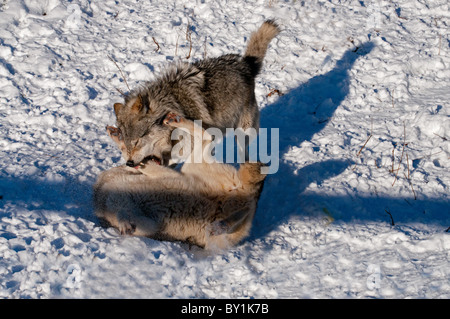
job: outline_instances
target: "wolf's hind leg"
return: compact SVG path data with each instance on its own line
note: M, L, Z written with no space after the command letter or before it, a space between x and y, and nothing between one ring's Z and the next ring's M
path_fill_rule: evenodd
M213 222L209 227L209 238L207 242L207 247L227 248L235 245L247 236L248 236L251 226L254 214L253 210L244 209L233 214L229 217L223 220Z
M148 237L152 237L159 229L158 225L156 221L148 217L135 213L131 213L128 211L119 211L117 214L117 227L119 231L122 235L143 236Z
M116 213L117 222L116 226L119 231L121 235L133 235L135 231L136 227L136 225L132 220L130 214L125 209L121 209Z
M247 213L247 212L242 211L237 213L232 217L234 218L228 218L224 220L217 220L211 223L210 228L210 235L215 236L233 233L234 230L241 224L240 222L246 217Z
M136 225L129 220L123 219L118 221L118 229L121 235L135 235Z
M134 216L133 221L136 226L135 230L133 234L133 235L138 236L152 237L157 233L159 229L158 225L156 221L148 217L144 216Z
M245 163L241 164L238 173L241 181L244 188L248 194L255 194L257 199L258 199L263 187L266 176L265 174L261 173L261 169L266 165L262 163L258 162L256 163Z
M252 221L254 212L254 207L252 207L252 203L238 203L237 206L235 201L231 202L226 202L222 208L224 211L228 211L233 212L229 216L223 219L214 221L211 225L211 235L218 235L226 233L230 234L235 232L247 223Z

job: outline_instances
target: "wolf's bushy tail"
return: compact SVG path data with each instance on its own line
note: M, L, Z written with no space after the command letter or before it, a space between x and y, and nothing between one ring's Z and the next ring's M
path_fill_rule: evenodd
M244 58L251 67L253 75L256 76L259 72L262 66L263 61L269 44L272 39L280 33L280 29L277 24L274 20L266 20L256 32L252 33L245 53Z

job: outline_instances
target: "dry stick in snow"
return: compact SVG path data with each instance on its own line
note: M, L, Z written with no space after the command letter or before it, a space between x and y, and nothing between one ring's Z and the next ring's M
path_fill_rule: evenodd
M435 135L439 137L445 141L448 141L448 138L443 136L441 136L435 133L432 133Z
M364 148L371 138L372 136L372 132L366 140L364 144L361 148L357 154L357 157L359 157L361 152ZM353 170L355 170L357 165L356 163L353 168Z
M273 89L265 96L269 97L275 94L279 94L277 95L280 96L284 95L280 90L276 89Z
M192 41L191 36L192 30L190 28L190 23L188 19L188 22L186 32L186 39L189 43L189 52L187 56L186 55L186 59L189 59L191 55L192 47Z
M412 183L409 177L406 176L406 174L404 174L405 178L407 179L409 183L414 196L414 200L417 200L417 196L412 184Z
M394 180L392 185L393 187L397 179L400 168L400 166L402 162L405 149L406 145L406 130L405 121L404 123L404 141L403 145L402 152L399 164L398 165Z
M407 177L404 173L406 179L407 179L409 183L414 196L414 200L417 200L417 195L413 187L410 174L409 161L408 153L406 151L407 168Z
M152 37L153 42L157 45L157 47L154 52L158 52L160 49L160 45L159 44L153 36Z
M108 55L108 57L115 65L118 69L121 74L122 77L129 91L131 91L131 90L122 71L118 64L117 63L112 57ZM118 91L123 95L123 94L119 89Z
M393 146L391 160L391 168L390 172L393 173L394 171L395 154L395 146Z
M118 88L115 88L124 98L126 95L123 91Z
M391 97L392 103L392 108L394 108L394 90L396 89L392 89Z
M442 34L438 31L439 36L439 40L438 55L440 56L442 41ZM434 17L434 23L436 27L437 29L438 27L438 22L437 22L439 18Z
M394 226L395 226L394 220L392 215L389 210L385 209L385 212L390 216L391 220L391 225Z
M363 145L358 152L356 156L359 157L362 151L365 147L371 138L372 138L373 134L372 131L373 133L373 121L371 124L371 130L370 134ZM353 170L355 170L357 165L356 163L353 168Z
M408 175L408 179L410 179L410 173L409 162L408 153L406 153L407 167Z
M371 133L368 138L367 138L365 142L357 154L357 158L358 157L364 148L371 138L372 137L372 133Z
M441 47L442 40L442 36L440 33L439 35L439 49L438 54L440 57Z

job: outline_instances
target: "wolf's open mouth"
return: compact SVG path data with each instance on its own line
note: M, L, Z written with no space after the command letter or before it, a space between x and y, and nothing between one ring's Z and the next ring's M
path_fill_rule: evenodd
M155 156L151 155L144 158L144 159L140 164L146 165L145 164L151 161L156 164L159 165L161 165L161 159Z

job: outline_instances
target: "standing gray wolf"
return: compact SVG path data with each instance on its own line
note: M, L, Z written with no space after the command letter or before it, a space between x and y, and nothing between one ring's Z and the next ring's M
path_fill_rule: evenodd
M123 234L145 236L160 240L173 240L186 242L208 249L223 249L236 244L248 235L265 177L260 171L262 163L242 163L239 169L227 164L213 162L213 156L203 151L203 156L211 156L206 160L202 160L201 163L185 162L180 171L156 164L153 160L132 168L127 166L120 166L101 173L94 187L94 204L96 216L107 225L115 227ZM162 121L162 125L185 129L189 134L194 135L194 128L201 129L193 122L170 112ZM107 131L120 148L126 148L120 129L107 126ZM213 138L203 129L202 149L206 149Z
M125 98L125 103L114 103L114 109L117 120L117 125L122 133L126 152L125 157L128 166L133 167L149 160L159 164L168 165L173 144L170 137L173 128L163 125L162 121L169 112L173 112L185 118L192 120L202 120L204 127L216 127L225 132L225 128L241 128L245 130L251 127L259 130L259 112L254 92L255 84L255 79L261 68L269 43L280 31L276 23L269 19L252 35L244 55L229 54L214 58L205 59L191 64L183 63L173 66L164 74L154 81L129 93Z

